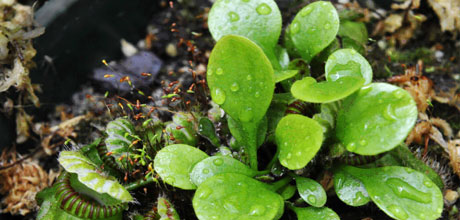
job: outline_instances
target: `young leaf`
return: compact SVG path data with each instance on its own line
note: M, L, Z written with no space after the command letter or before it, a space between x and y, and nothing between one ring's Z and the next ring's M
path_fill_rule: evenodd
M291 41L297 52L309 63L313 57L325 48L334 40L339 29L339 18L336 10L330 2L323 1L319 1L307 5L296 15L293 21L288 28L287 36Z
M288 200L288 199L292 198L297 190L296 186L292 185L288 185L284 187L279 190L278 189L278 193L282 196L284 200Z
M200 185L195 193L193 200L193 206L198 219L220 219L224 220L231 219L258 219L262 220L271 219L279 219L284 211L284 200L280 195L269 190L265 184L244 175L231 173L224 173L209 178Z
M326 77L327 81L335 81L345 76L363 77L365 80L365 85L366 85L372 82L372 69L370 65L367 61L363 56L352 49L340 49L331 54L328 59L325 66Z
M397 219L406 220L439 219L443 210L443 198L442 193L438 187L427 177L421 173L406 167L390 166L381 168L363 169L346 166L341 169L359 179L364 185L371 198L378 207L391 217Z
M299 73L299 70L275 70L274 75L275 73L275 82L280 82L287 79L291 78L295 76Z
M338 113L336 127L336 135L343 145L346 146L347 150L362 155L375 155L392 149L402 142L411 130L414 125L417 118L417 110L415 102L407 91L395 86L385 83L373 83L368 86L362 88L356 93L343 100L342 108Z
M362 22L357 22L345 20L340 22L340 27L338 33L338 34L341 38L345 37L349 38L355 41L359 44L364 45L367 43L368 39L368 35L366 27L364 23Z
M213 145L217 147L220 145L220 141L217 135L216 134L215 128L213 122L207 117L202 117L199 119L198 126L198 133L203 137L210 141Z
M318 208L316 207L307 207L305 208L291 207L296 214L298 219L300 220L313 219L318 219L336 220L340 220L340 218L332 209L325 207Z
M276 58L275 49L281 32L282 24L282 18L277 4L272 0L231 1L223 0L218 0L213 5L208 16L208 24L211 34L216 41L227 35L238 35L243 36L251 40L260 46L267 55L277 69L279 69L280 65Z
M190 174L191 181L197 186L198 186L207 179L218 174L225 173L236 173L251 177L257 175L257 171L251 169L244 164L237 160L231 157L227 156L213 156L205 159L197 163L193 168Z
M251 41L244 37L233 35L228 35L223 37L218 41L211 54L208 65L207 77L212 99L224 109L226 113L241 124L245 141L248 147L248 152L250 160L251 168L257 169L257 126L264 116L268 108L274 92L275 85L273 68L261 49Z
M316 207L322 207L326 203L327 197L326 193L322 186L317 182L311 179L302 177L296 177L296 183L299 194L302 199L310 205Z
M136 136L134 127L131 122L127 119L123 118L117 118L107 124L106 132L108 136L105 140L106 148L107 148L107 152L111 152L111 156L115 157L115 162L122 168L128 168L128 160L122 160L119 158L126 158L132 150L132 143L136 140Z
M154 169L165 182L171 185L179 188L188 190L192 189L196 189L196 185L191 182L189 173L195 165L195 164L208 157L208 155L202 151L197 148L188 145L178 144L170 145L163 148L157 153L154 159Z
M362 77L345 76L333 81L325 81L317 83L315 79L311 77L306 77L301 80L296 81L291 88L291 92L293 96L299 99L307 102L318 103L326 103L336 101L344 98L348 96L357 90L363 85L364 81Z
M339 199L348 205L353 206L361 206L366 204L371 200L362 182L340 169L335 170L333 179L334 183L334 188L337 195Z
M119 200L125 202L129 202L134 200L131 195L114 177L105 175L100 169L100 168L83 155L80 151L61 151L58 159L59 163L63 166L66 171L70 173L74 173L78 175L78 180L83 184L90 189L95 191L99 193L106 193L112 197Z
M294 114L285 116L281 119L277 126L275 133L276 142L279 149L279 160L282 165L292 170L303 168L316 154L320 148L323 140L322 128L316 121L305 116Z

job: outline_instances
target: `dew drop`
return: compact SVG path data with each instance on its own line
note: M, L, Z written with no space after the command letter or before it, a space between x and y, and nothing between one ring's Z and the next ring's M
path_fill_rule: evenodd
M442 213L442 208L437 208L437 210L435 210L439 213Z
M350 142L352 143L349 143L346 147L347 150L353 152L356 148L356 144L354 142Z
M284 146L288 146L288 142L284 142Z
M287 159L291 159L292 158L292 154L290 153L288 153L286 157Z
M327 2L323 2L322 5L324 6L328 6L328 3Z
M239 20L239 15L236 13L232 11L228 13L229 18L231 22L235 22Z
M213 73L212 69L208 69L207 71L207 75L210 76L214 75L213 74Z
M410 199L421 203L427 203L431 202L431 197L429 193L427 193L420 191L411 185L404 181L400 179L396 178L389 178L386 182L386 183L398 197Z
M203 175L204 174L208 174L210 172L209 169L206 168L202 170Z
M291 34L295 34L299 32L300 28L300 27L298 23L299 22L293 22L290 27Z
M399 89L396 90L392 92L392 93L395 98L399 99L403 97L403 91L402 91Z
M367 141L364 139L363 139L358 143L362 146L366 146L367 145Z
M397 219L401 219L404 220L408 218L408 214L400 207L395 205L390 205L388 209Z
M234 203L233 202L225 201L223 205L223 206L228 212L233 213L239 213L239 212Z
M200 193L199 191L198 197L201 199L205 199L209 197L212 193L212 189L208 187L204 187L206 188L201 188Z
M412 173L413 171L413 170L407 167L404 168L407 173Z
M300 157L302 154L301 150L300 152L299 150L296 154L296 156Z
M316 197L313 195L309 195L307 198L308 202L312 203L316 203Z
M316 28L313 28L313 27L307 30L309 31L307 32L312 33L316 31Z
M243 109L240 111L239 119L243 122L248 122L252 120L253 118L253 112L252 108L251 108L247 107L249 108Z
M420 216L419 214L420 219L426 219L426 217L424 213L420 213Z
M223 164L223 160L220 158L216 158L218 159L214 159L213 162L214 165L219 166Z
M317 186L311 185L310 184L309 189L312 191L316 191L317 188L315 187Z
M433 185L433 183L429 181L425 180L427 181L424 181L423 183L426 187L431 188Z
M260 96L260 92L258 91L254 93L256 94L254 96L257 98L261 97Z
M256 9L257 13L261 15L265 15L270 14L272 10L266 3L261 3L263 4L258 5Z
M330 30L331 26L329 22L327 22L324 27L324 29L328 30L329 28Z
M383 112L383 117L388 120L392 121L397 119L395 115L394 114L393 109L391 104L389 105L387 105Z
M223 69L221 68L217 68L216 73L218 75L222 75L223 73Z
M246 79L248 80L252 80L252 76L251 75L247 75Z
M249 213L249 215L254 216L260 216L264 214L265 212L265 207L261 205L253 205L250 210Z
M351 49L350 54L354 55L354 54L358 53L353 49Z
M300 12L300 14L303 18L304 17L308 15L312 12L313 8L314 7L306 7L305 9Z
M230 90L234 92L235 92L239 90L239 86L238 83L235 82L231 85Z
M219 88L217 88L213 90L212 94L213 100L216 104L220 105L224 103L226 99L226 97L225 92Z

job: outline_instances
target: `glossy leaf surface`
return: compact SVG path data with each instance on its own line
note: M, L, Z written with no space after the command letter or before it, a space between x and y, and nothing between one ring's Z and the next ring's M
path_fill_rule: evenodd
M283 197L284 200L288 200L288 199L292 198L297 190L297 187L293 185L288 185L284 187L279 190L278 189L279 194Z
M317 182L311 179L302 177L296 177L296 183L299 194L303 200L309 204L310 205L316 207L322 207L326 203L327 197L326 193L322 186Z
M190 177L193 183L198 186L207 179L218 174L227 173L236 173L251 177L255 176L258 173L252 169L251 169L241 162L231 157L227 156L212 156L201 161L196 164L190 174Z
M219 40L213 50L209 60L207 73L208 85L211 91L211 96L214 102L220 105L225 111L229 115L234 119L239 122L249 157L251 168L257 169L257 132L259 123L265 115L273 95L275 83L273 69L269 61L261 49L256 44L244 37L233 35L227 35Z
M78 175L78 180L83 184L90 189L95 191L99 193L106 193L112 197L119 200L125 202L129 202L134 200L131 195L114 177L106 175L100 168L83 155L80 151L61 151L58 159L59 163L63 166L66 171L70 173L74 173Z
M279 160L282 165L292 170L303 168L317 153L321 146L323 139L322 127L314 120L302 115L294 114L285 116L281 119L277 126L275 133L276 142L279 149Z
M217 175L209 178L200 185L195 193L193 200L193 206L198 219L220 219L224 220L231 219L258 219L262 220L271 219L276 219L280 218L284 210L284 203L283 199L280 195L269 190L265 184L246 176L239 174L227 173Z
M275 82L280 82L287 79L291 78L295 76L299 73L299 70L277 70L273 73L275 73Z
M340 220L340 218L332 209L325 207L318 208L316 207L308 207L304 208L293 208L293 209L297 215L298 220L314 220L312 219L319 220Z
M362 88L356 93L344 99L341 110L338 112L336 128L336 135L341 142L349 151L363 155L375 155L392 149L402 142L406 137L414 125L417 118L417 109L414 101L408 92L398 87L385 83L373 83L368 86Z
M197 148L188 145L178 144L170 145L163 148L156 154L154 161L154 168L164 182L176 187L187 190L192 189L196 189L196 185L191 182L189 173L191 172L195 164L208 157L208 155L202 151Z
M346 172L340 169L336 169L334 173L333 179L335 192L339 199L348 205L353 206L361 206L366 204L371 200L362 182Z
M331 54L328 59L326 63L325 69L327 81L335 81L345 76L362 77L365 79L365 85L372 82L372 69L370 65L366 59L359 53L352 49L340 49Z
M273 50L277 44L281 31L282 19L281 14L275 1L271 0L230 1L224 0L217 0L213 5L208 16L208 23L209 29L214 39L218 42L223 36L231 34L243 36L255 42L267 52L269 51L274 54Z
M290 25L287 34L296 50L302 57L304 59L310 62L313 57L329 45L335 38L339 28L339 18L336 10L330 2L320 1L309 4L298 12L293 21Z
M342 77L334 81L329 81L317 82L314 78L310 77L306 77L301 80L296 81L291 88L291 92L293 96L299 99L307 102L318 103L326 103L336 101L344 98L348 96L359 89L363 84L365 80L361 77L357 77L345 76L347 77Z
M341 168L346 172L360 180L364 185L371 198L377 206L392 218L403 220L436 219L440 217L443 210L443 198L442 193L438 187L427 177L421 173L407 167L389 166L381 168L363 169L348 166Z

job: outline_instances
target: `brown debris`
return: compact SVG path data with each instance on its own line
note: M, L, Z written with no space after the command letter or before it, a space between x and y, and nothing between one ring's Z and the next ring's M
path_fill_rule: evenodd
M2 180L0 183L0 193L6 195L1 202L3 209L1 212L8 213L7 212L13 215L25 215L37 208L37 205L35 199L35 195L44 188L51 186L54 180L59 174L52 171L48 173L40 166L36 160L27 159L21 163L6 169L0 170L0 177ZM16 162L18 156L14 153L8 153L3 152L0 164L5 165L3 166Z
M438 16L439 18L442 31L460 31L460 1L458 0L428 0L428 2Z

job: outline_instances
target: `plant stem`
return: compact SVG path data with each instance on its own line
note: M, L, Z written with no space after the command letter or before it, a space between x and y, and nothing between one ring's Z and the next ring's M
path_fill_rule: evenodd
M271 184L270 183L270 188L272 191L276 191L290 183L292 180L293 179L289 176L287 176L283 178L282 179L275 182Z
M151 178L143 179L138 180L134 182L132 182L124 186L127 189L125 190L131 191L143 186L150 184L154 182L157 182L157 180L152 177Z

